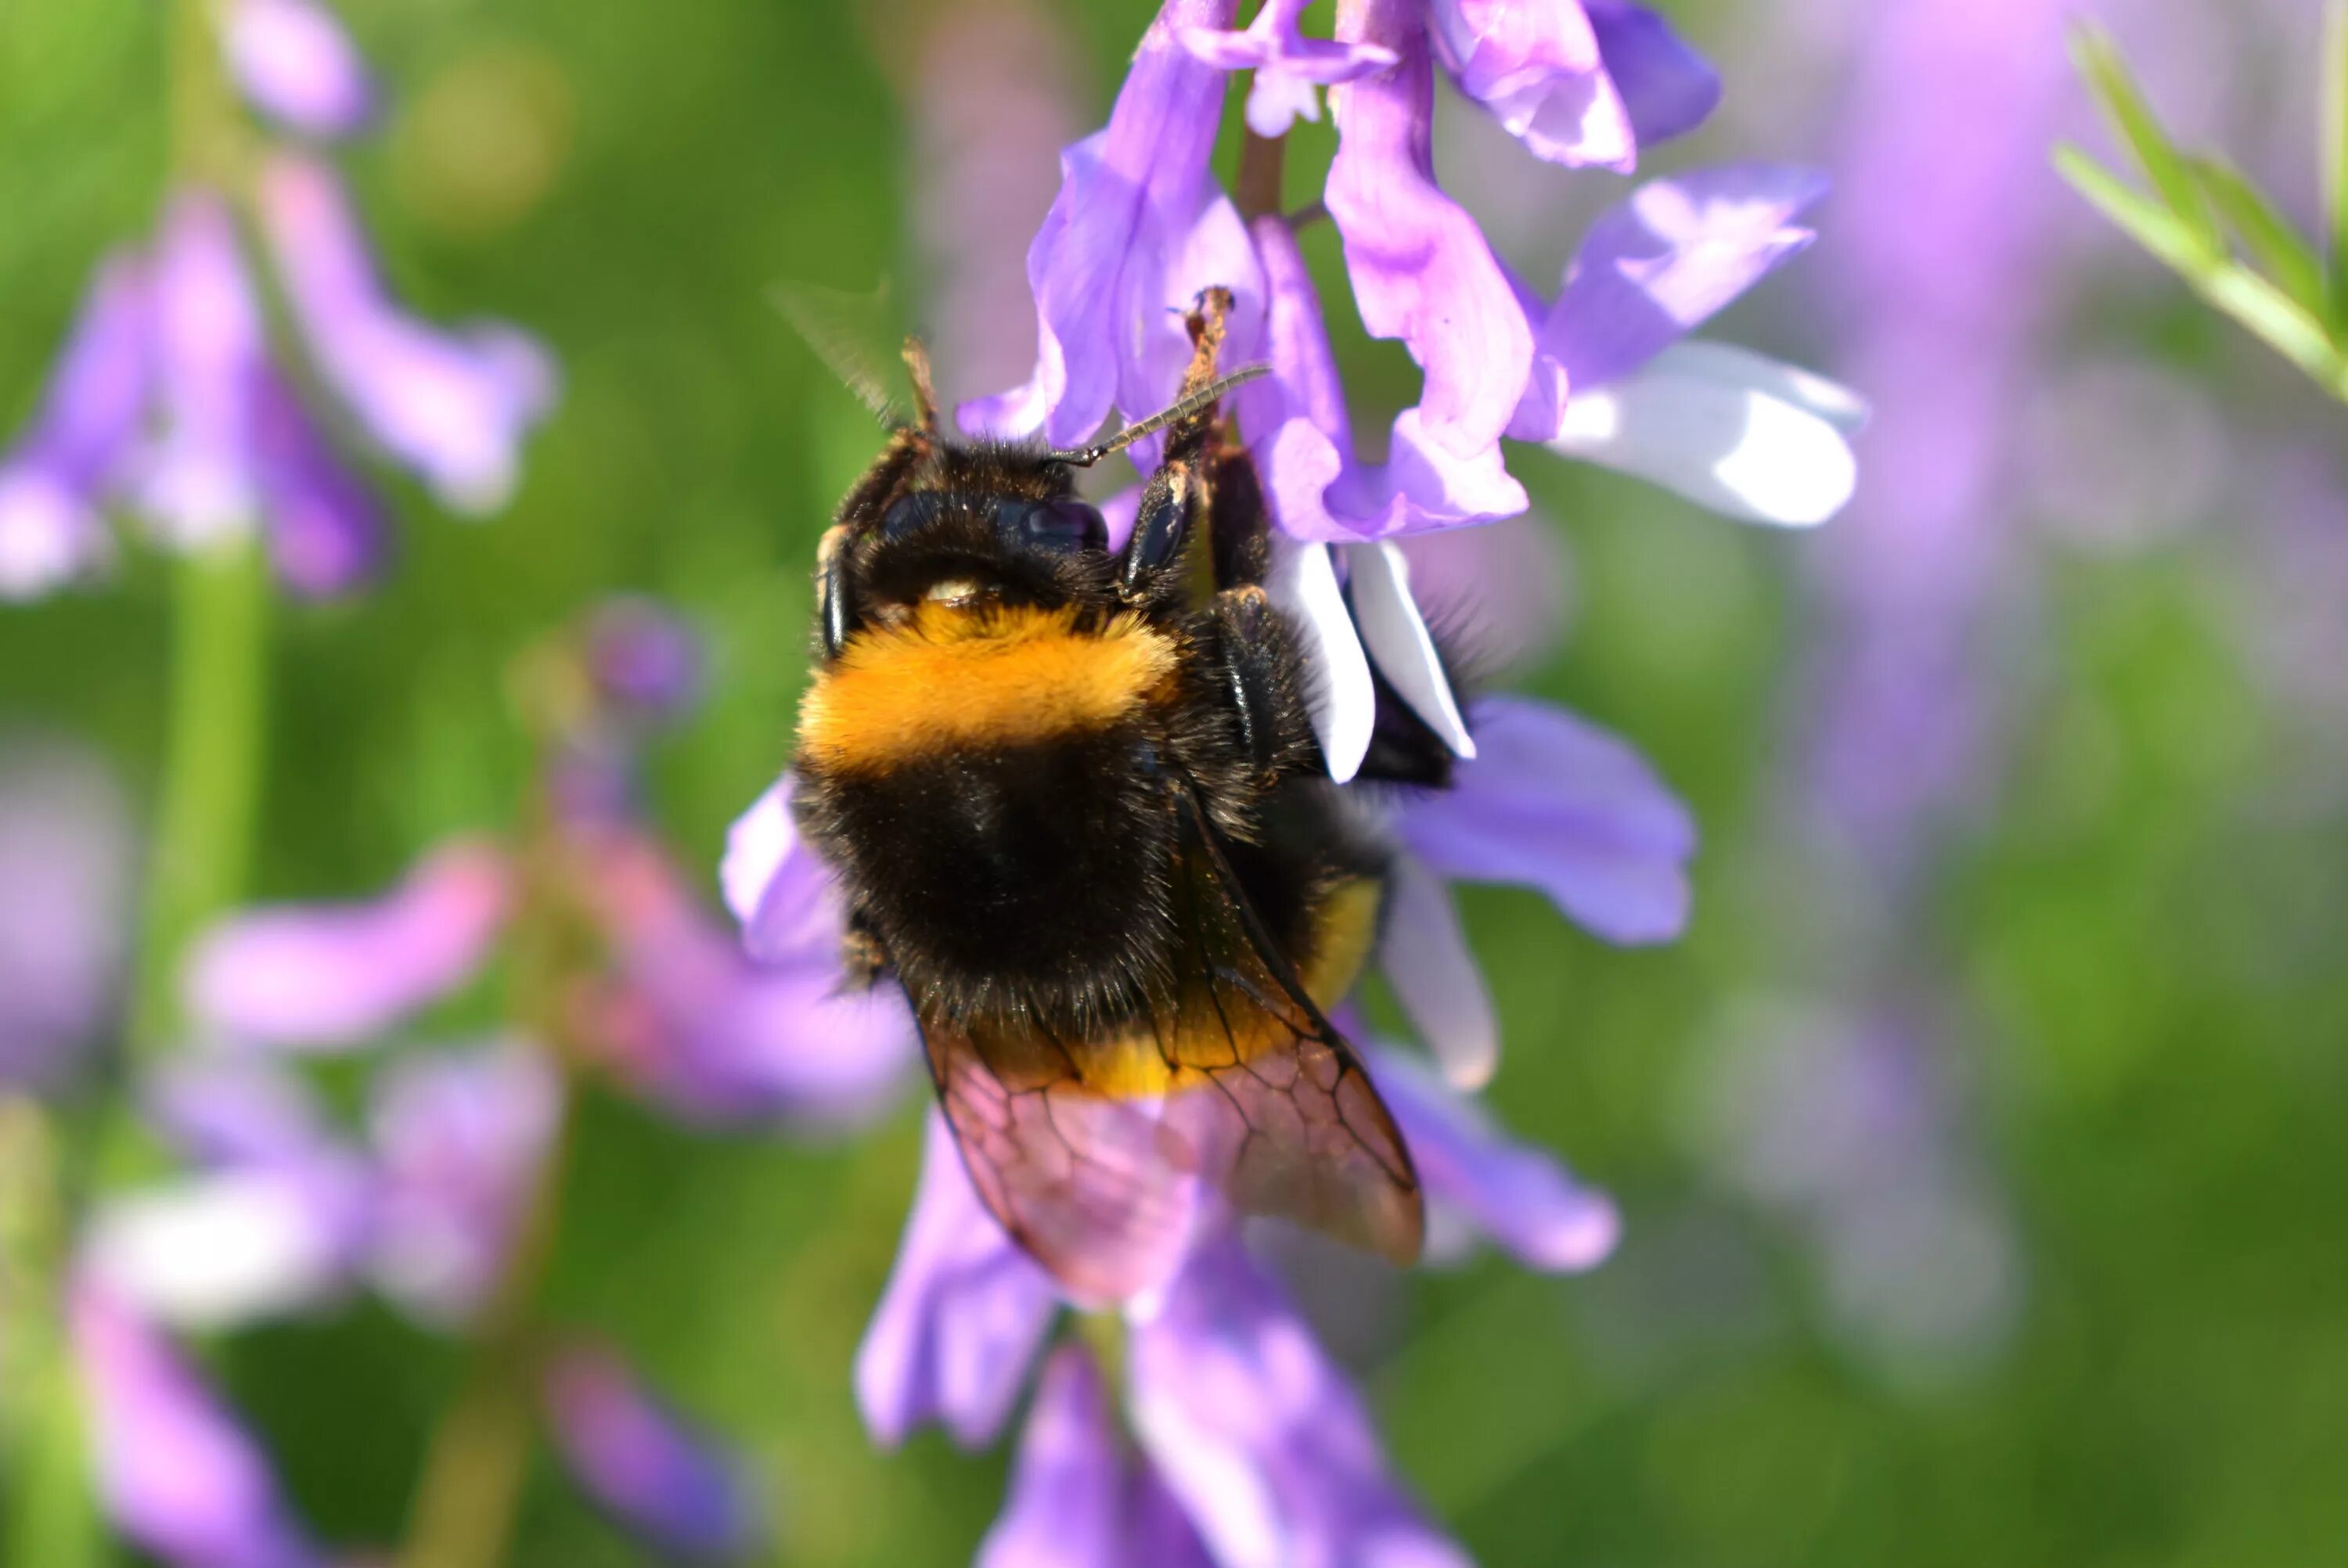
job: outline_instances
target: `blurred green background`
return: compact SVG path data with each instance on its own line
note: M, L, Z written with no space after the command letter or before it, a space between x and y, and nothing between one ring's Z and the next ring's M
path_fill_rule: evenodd
M1685 794L1705 829L1694 934L1659 952L1609 949L1523 892L1466 895L1509 1040L1492 1101L1509 1123L1620 1196L1628 1224L1621 1254L1587 1279L1535 1278L1494 1257L1409 1280L1385 1317L1345 1335L1402 1470L1482 1562L1673 1568L2040 1563L2298 1568L2348 1551L2348 849L2338 736L2260 684L2241 632L2244 483L2222 485L2198 525L2126 551L2048 549L2013 671L2015 726L1993 808L1957 830L1901 955L1945 1017L1946 1119L2011 1239L2010 1313L1959 1356L1910 1358L1857 1346L1827 1299L1812 1236L1723 1177L1707 1131L1708 1079L1750 1009L1818 986L1817 930L1776 806L1812 540L1734 528L1642 487L1532 455L1516 466L1570 548L1578 616L1568 644L1528 682L1632 736ZM380 886L441 835L510 820L528 761L502 687L515 653L602 593L646 589L682 606L711 639L712 699L656 755L658 816L690 863L713 866L727 820L781 767L804 662L807 561L831 502L873 448L872 426L767 303L778 278L922 295L929 263L911 236L912 46L925 7L741 0L623 6L544 0L349 0L340 7L395 95L386 132L350 164L396 286L430 315L503 314L541 333L561 357L565 392L510 512L479 526L451 521L397 480L399 562L388 587L348 606L277 612L258 897L341 896ZM778 1500L778 1562L897 1565L964 1563L1000 1501L1004 1462L925 1435L896 1456L870 1450L850 1402L847 1366L892 1257L919 1146L917 1107L838 1147L684 1132L612 1098L591 1103L549 1310L618 1339L678 1403L746 1446ZM145 0L11 0L0 17L0 414L22 420L95 256L148 224L164 165L159 11ZM329 1541L395 1540L427 1426L458 1375L458 1351L372 1306L218 1345L225 1383L268 1438L298 1507ZM0 614L0 717L91 739L149 800L160 748L169 603L162 566L138 549L114 585ZM2111 243L2108 269L2146 286L2078 302L2076 330L2223 387L2227 419L2288 427L2309 400ZM1067 0L1055 7L1076 125L1097 124L1149 5ZM514 1561L551 1568L640 1561L541 1459ZM1801 0L1715 0L1671 8L1744 97L1765 97L1738 50ZM1831 337L1832 293L1778 282L1739 313L1745 335L1797 353ZM1406 401L1410 366L1334 310L1357 411ZM1822 128L1775 131L1714 131L1707 150L1831 161ZM1298 189L1329 146L1325 126L1300 137ZM1312 257L1334 286L1334 238L1323 229Z

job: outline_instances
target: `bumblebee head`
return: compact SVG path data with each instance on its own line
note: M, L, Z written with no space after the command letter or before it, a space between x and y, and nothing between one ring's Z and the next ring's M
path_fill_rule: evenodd
M1099 510L1076 495L1066 466L1040 456L1007 449L942 449L932 468L879 508L870 524L841 542L835 580L862 622L898 627L946 610L982 615L995 610L1107 606L1114 597L1107 525Z

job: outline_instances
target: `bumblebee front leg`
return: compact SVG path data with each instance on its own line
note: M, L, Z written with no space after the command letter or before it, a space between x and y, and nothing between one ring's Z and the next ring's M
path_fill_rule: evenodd
M860 909L850 912L842 941L840 956L844 991L867 992L891 967L891 961L884 943Z
M1309 710L1295 672L1302 667L1292 631L1260 586L1250 584L1229 589L1217 595L1210 610L1219 647L1220 671L1240 734L1242 754L1262 787L1268 787L1282 775L1319 766Z
M843 558L853 525L840 522L829 528L819 540L815 576L819 614L818 620L821 657L828 662L838 658L850 634L860 622L852 583L844 569Z

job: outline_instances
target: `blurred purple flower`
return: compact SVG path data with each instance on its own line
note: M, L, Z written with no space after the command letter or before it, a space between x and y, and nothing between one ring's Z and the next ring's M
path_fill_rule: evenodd
M115 780L97 756L79 749L15 733L0 733L0 1091L55 1089L69 1080L115 1010L124 958L134 852L127 806Z
M499 1277L530 1198L565 1091L544 1053L515 1041L501 1046L395 1061L376 1078L369 1124L378 1168L377 1227L371 1267L376 1285L421 1320L445 1326L462 1322L478 1309Z
M816 1130L860 1125L895 1102L909 1081L916 1057L914 1027L900 993L883 987L864 994L841 994L836 950L764 964L747 956L738 938L707 917L664 852L641 835L614 833L587 856L596 911L612 947L608 980L583 998L576 1029L637 1091L690 1122L731 1122L778 1117Z
M1051 1277L1012 1242L973 1190L942 1114L932 1109L928 1117L920 1184L890 1281L856 1357L854 1386L866 1426L877 1441L893 1447L927 1420L938 1420L963 1446L982 1446L998 1435L1059 1309L1060 1296Z
M621 1522L666 1554L695 1563L737 1561L756 1552L762 1531L754 1496L736 1460L648 1391L616 1353L598 1346L573 1342L553 1356L544 1374L543 1396L556 1444L581 1486Z
M582 637L588 669L602 701L628 717L659 720L679 716L700 699L704 678L702 648L690 628L676 616L649 597L632 596L609 599L591 611Z
M396 458L417 471L446 506L479 514L502 507L515 484L521 440L550 406L555 388L552 364L534 342L510 327L479 323L452 333L433 329L396 306L377 278L365 239L338 178L328 165L304 155L279 152L271 158L259 177L263 221L293 309L324 374L366 428Z
M304 598L331 598L359 589L380 573L388 548L388 533L380 502L348 468L278 370L264 365L256 372L252 410L258 483L269 519L267 540L277 576L289 590Z
M97 270L32 428L0 464L0 600L36 597L102 566L112 551L99 512L139 434L150 384L152 294L141 263L118 255Z
M191 957L186 989L189 1008L202 1027L223 1037L255 1045L303 1049L347 1047L364 1042L466 982L483 964L510 910L513 873L504 851L487 840L464 840L442 848L420 863L393 892L372 903L265 907L232 917L203 937Z
M322 138L340 138L365 128L375 109L375 87L363 58L333 13L312 0L232 0L222 25L222 47L240 89L254 106L294 132Z
M99 1285L82 1281L72 1291L69 1327L88 1412L98 1487L107 1512L124 1534L171 1568L313 1568L324 1562L290 1513L262 1451L164 1337Z
M267 356L261 311L237 243L234 220L222 199L197 188L177 195L162 223L154 266L155 333L160 435L139 481L142 506L165 540L180 548L200 548L249 531L255 526L259 509L252 396Z
M1618 0L1429 0L1426 11L1436 52L1466 96L1481 106L1540 159L1570 166L1602 166L1628 173L1635 165L1640 147L1691 129L1709 114L1720 96L1717 77L1652 10Z

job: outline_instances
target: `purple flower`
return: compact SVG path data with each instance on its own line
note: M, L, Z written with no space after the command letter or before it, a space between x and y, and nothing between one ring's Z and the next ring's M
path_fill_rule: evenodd
M1215 200L1207 170L1224 90L1223 73L1193 58L1180 41L1189 29L1227 27L1235 0L1169 0L1141 43L1106 128L1064 152L1062 189L1028 252L1028 277L1039 316L1038 358L1033 380L1020 389L963 406L959 416L966 427L1013 433L1039 431L1054 445L1070 446L1092 435L1114 405L1133 413L1170 395L1188 351L1179 317L1166 309L1189 302L1168 285L1177 258Z
M1235 1241L1200 1248L1153 1312L1133 1315L1128 1405L1135 1431L1169 1492L1180 1501L1216 1562L1229 1568L1323 1568L1369 1563L1419 1568L1466 1564L1465 1553L1428 1525L1389 1472L1362 1400L1316 1344L1309 1327Z
M154 272L155 326L160 435L139 485L144 509L166 541L183 548L201 547L252 530L259 513L259 486L255 470L253 395L267 356L260 308L237 243L233 219L221 198L201 189L181 191L164 220Z
M855 1368L856 1395L868 1429L878 1441L892 1447L926 1420L941 1420L959 1443L975 1448L998 1434L1059 1309L1060 1296L1051 1277L1014 1245L977 1199L942 1113L931 1111L919 1188L890 1282L859 1349Z
M982 1568L1211 1568L1197 1531L1148 1461L1128 1460L1115 1423L1115 1409L1092 1356L1078 1345L1056 1349L1045 1367L1027 1417L1004 1510L982 1543L975 1563Z
M592 612L584 631L585 658L599 697L628 716L658 719L674 717L691 708L700 698L704 674L701 645L689 627L656 601L644 597L621 597L605 601Z
M7 890L0 899L0 1091L54 1088L70 1077L113 1013L123 964L134 847L126 804L113 778L97 756L76 748L0 731L0 887Z
M724 1122L778 1116L818 1129L861 1123L898 1100L916 1059L914 1026L900 992L890 987L843 995L835 948L761 964L745 954L740 941L705 915L664 853L641 835L614 833L587 855L596 911L612 944L611 973L582 1006L577 1030L596 1042L616 1071L639 1091L687 1120Z
M222 45L239 87L253 105L294 132L324 138L339 138L363 128L375 112L375 87L363 59L333 13L309 0L233 0L223 21Z
M1405 1136L1426 1193L1436 1207L1434 1252L1447 1231L1462 1241L1470 1234L1488 1236L1528 1267L1554 1272L1581 1272L1594 1267L1610 1256L1620 1235L1620 1214L1610 1198L1580 1184L1547 1152L1515 1143L1500 1132L1481 1107L1437 1078L1411 1057L1391 1048L1374 1045L1366 1049L1383 1096Z
M556 1441L572 1472L585 1491L622 1522L668 1554L696 1563L731 1562L755 1552L761 1532L756 1501L737 1462L650 1393L615 1353L597 1346L574 1342L554 1356L544 1375L543 1396Z
M479 969L507 918L512 896L511 870L503 851L485 841L459 841L425 859L389 895L373 903L283 907L238 915L204 936L191 958L186 989L190 1009L205 1028L233 1040L272 1047L331 1048L360 1044L465 982Z
M1716 106L1721 89L1715 74L1652 10L1618 0L1427 0L1428 27L1437 56L1468 97L1482 106L1529 150L1545 160L1570 166L1596 165L1628 172L1635 166L1639 148L1692 129Z
M389 545L381 503L345 465L279 371L265 365L256 371L252 405L258 483L268 517L268 546L278 578L293 593L308 598L329 598L349 592L379 575Z
M472 1316L503 1271L504 1260L525 1214L559 1112L563 1087L542 1052L517 1042L469 1051L396 1061L375 1081L369 1127L378 1165L377 1232L370 1265L376 1285L423 1322L453 1325Z
M1695 847L1695 829L1684 807L1662 785L1645 762L1622 740L1565 712L1520 699L1493 698L1478 704L1475 721L1479 753L1458 764L1453 789L1416 798L1400 815L1399 832L1411 851L1435 869L1456 878L1527 884L1546 893L1564 914L1612 941L1636 943L1671 940L1684 927L1689 895L1684 865Z
M152 297L145 271L136 261L116 256L97 271L34 425L0 466L0 600L33 598L98 569L111 552L98 511L139 432L152 375L150 340Z
M1332 96L1341 136L1323 198L1344 240L1347 270L1364 324L1373 336L1402 339L1426 374L1416 422L1430 447L1455 459L1469 459L1492 450L1512 416L1531 370L1531 333L1514 291L1473 219L1435 184L1431 155L1433 82L1426 30L1414 0L1363 0L1340 15L1342 38L1395 51L1396 66L1336 88Z
M263 224L295 314L325 376L366 428L395 458L417 470L444 503L459 511L485 513L502 506L515 484L521 439L547 411L554 392L551 363L534 343L511 328L480 323L452 333L431 328L397 307L383 288L342 185L331 167L305 156L282 152L272 157L259 177Z
M1250 128L1259 136L1272 138L1284 134L1297 118L1317 121L1321 116L1316 87L1350 81L1396 64L1395 51L1376 45L1345 44L1303 36L1298 22L1312 0L1267 0L1244 32L1225 32L1200 26L1188 28L1180 35L1183 46L1197 59L1225 71L1246 69L1254 73L1245 112Z
M99 1490L107 1512L122 1532L171 1568L310 1568L323 1563L287 1509L264 1456L230 1412L161 1335L99 1285L85 1280L72 1289L70 1332L85 1395Z

